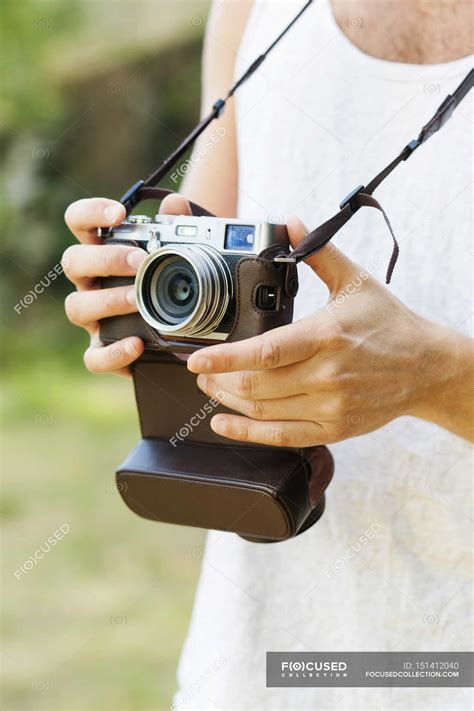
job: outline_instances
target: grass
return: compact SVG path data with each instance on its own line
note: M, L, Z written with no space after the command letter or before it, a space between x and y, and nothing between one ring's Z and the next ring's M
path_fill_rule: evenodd
M131 384L115 376L95 377L65 368L60 362L49 361L32 364L29 370L10 368L5 385L2 512L3 524L2 555L3 577L3 707L9 711L24 709L74 711L123 711L168 709L175 686L175 669L188 624L199 567L199 551L203 543L203 531L147 522L128 511L114 487L114 470L139 438ZM16 570L64 523L71 529L30 571L17 580Z

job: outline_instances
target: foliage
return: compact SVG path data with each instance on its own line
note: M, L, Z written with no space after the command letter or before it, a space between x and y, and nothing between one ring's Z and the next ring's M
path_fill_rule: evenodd
M192 34L184 43L144 58L135 56L130 63L117 66L104 73L99 66L94 74L64 84L59 93L46 81L45 103L52 109L42 109L35 93L6 91L7 102L16 107L8 112L17 127L2 137L5 168L2 194L6 196L0 214L4 226L0 285L2 301L5 305L3 331L8 362L19 357L27 359L31 351L72 347L78 354L85 338L65 321L62 305L63 297L72 288L63 277L54 281L42 296L18 314L14 308L59 261L64 250L74 239L64 226L63 217L66 206L76 199L100 194L117 197L135 180L149 173L188 131L198 116L201 35ZM7 27L18 21L20 34L25 31L25 44L39 43L37 64L41 67L41 57L55 53L44 48L41 32L32 28L22 4L6 2ZM46 3L52 24L60 35L59 21L53 13L54 7L69 33L75 22L81 22L74 0L70 3ZM15 111L29 116L28 123L17 122ZM25 72L24 59L19 62L20 77ZM46 331L51 340L47 343L42 336ZM30 1L29 7L44 4ZM66 46L57 40L57 47Z
M2 48L2 101L0 105L4 128L18 137L23 131L31 131L44 122L56 123L60 119L63 106L59 86L53 82L47 74L47 63L59 40L68 40L84 23L83 4L78 0L38 2L38 0L2 0L1 6Z
M191 127L198 114L202 22L198 22L203 3L149 2L142 0L4 0L0 5L3 53L0 146L4 171L0 188L2 232L0 287L4 309L1 329L4 375L2 520L4 524L3 553L4 580L3 636L7 646L3 664L5 709L123 709L168 708L175 685L175 667L188 622L203 536L199 531L147 523L127 511L114 488L113 470L139 438L130 383L114 376L94 377L86 373L81 360L88 336L66 321L62 299L73 288L62 275L19 313L14 308L58 262L63 251L73 240L63 223L64 208L73 200L97 194L119 196L130 183L148 174ZM13 572L64 521L72 528L64 540L21 581Z

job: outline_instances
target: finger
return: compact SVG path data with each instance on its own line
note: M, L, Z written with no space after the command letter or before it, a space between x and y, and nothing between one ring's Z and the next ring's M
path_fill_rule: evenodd
M328 286L329 290L333 293L338 291L351 282L355 275L361 272L362 268L347 257L330 242L326 246L304 261L309 266L310 266L317 276ZM309 231L301 220L295 216L291 216L288 220L287 228L292 248L296 248L303 238L307 235Z
M67 296L65 302L65 309L68 319L74 324L83 327L94 322L107 317L129 314L137 311L134 286L124 286L115 288L73 292Z
M257 400L283 398L307 392L308 384L308 379L297 365L291 365L266 371L258 370L249 370L209 375L200 374L197 379L198 387L207 393L210 389L222 390L245 400Z
M148 254L145 250L123 245L72 245L65 250L61 263L65 274L69 280L76 284L80 283L84 280L94 279L98 277L115 276L135 276L138 267Z
M309 330L305 321L300 321L293 324L277 328L261 335L237 342L212 346L193 353L188 360L188 369L195 373L215 373L230 372L242 370L261 370L272 369L298 362L310 357L316 350L316 340L311 330Z
M105 198L80 199L67 207L64 217L66 224L79 241L100 244L101 240L97 236L97 227L109 227L117 225L125 219L126 213L125 207L119 202Z
M192 213L189 203L183 196L177 193L167 195L160 204L159 214L181 215L191 215Z
M130 337L106 346L101 345L100 342L91 345L84 354L84 362L88 370L93 373L101 373L118 371L128 366L138 358L143 353L144 345L142 341L137 337Z
M294 422L280 421L259 421L235 415L220 414L214 416L211 421L211 427L215 433L229 439L247 442L251 442L273 446L290 447L304 447L313 446L325 443L325 433L322 427L316 423L305 421Z
M225 406L250 418L257 420L291 420L298 421L305 420L307 415L310 395L294 395L282 398L254 400L246 400L235 395L217 386L212 385L205 388L201 388L210 398L220 394L220 398ZM314 408L314 398L312 404Z

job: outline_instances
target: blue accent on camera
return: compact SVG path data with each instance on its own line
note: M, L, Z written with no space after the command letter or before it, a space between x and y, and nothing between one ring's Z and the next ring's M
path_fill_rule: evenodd
M253 251L255 236L255 226L251 225L231 224L227 224L225 232L225 237L224 248L230 250L244 250Z

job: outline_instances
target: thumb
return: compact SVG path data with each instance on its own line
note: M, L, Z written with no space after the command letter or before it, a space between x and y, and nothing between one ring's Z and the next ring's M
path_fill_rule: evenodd
M360 273L361 267L353 262L330 242L327 245L304 261L327 286L332 294L339 291L354 278L354 275ZM293 249L295 249L309 231L302 221L297 216L291 216L288 220L287 226L290 242Z
M180 215L191 215L192 213L188 200L178 193L174 193L166 196L162 201L160 205L159 214Z

